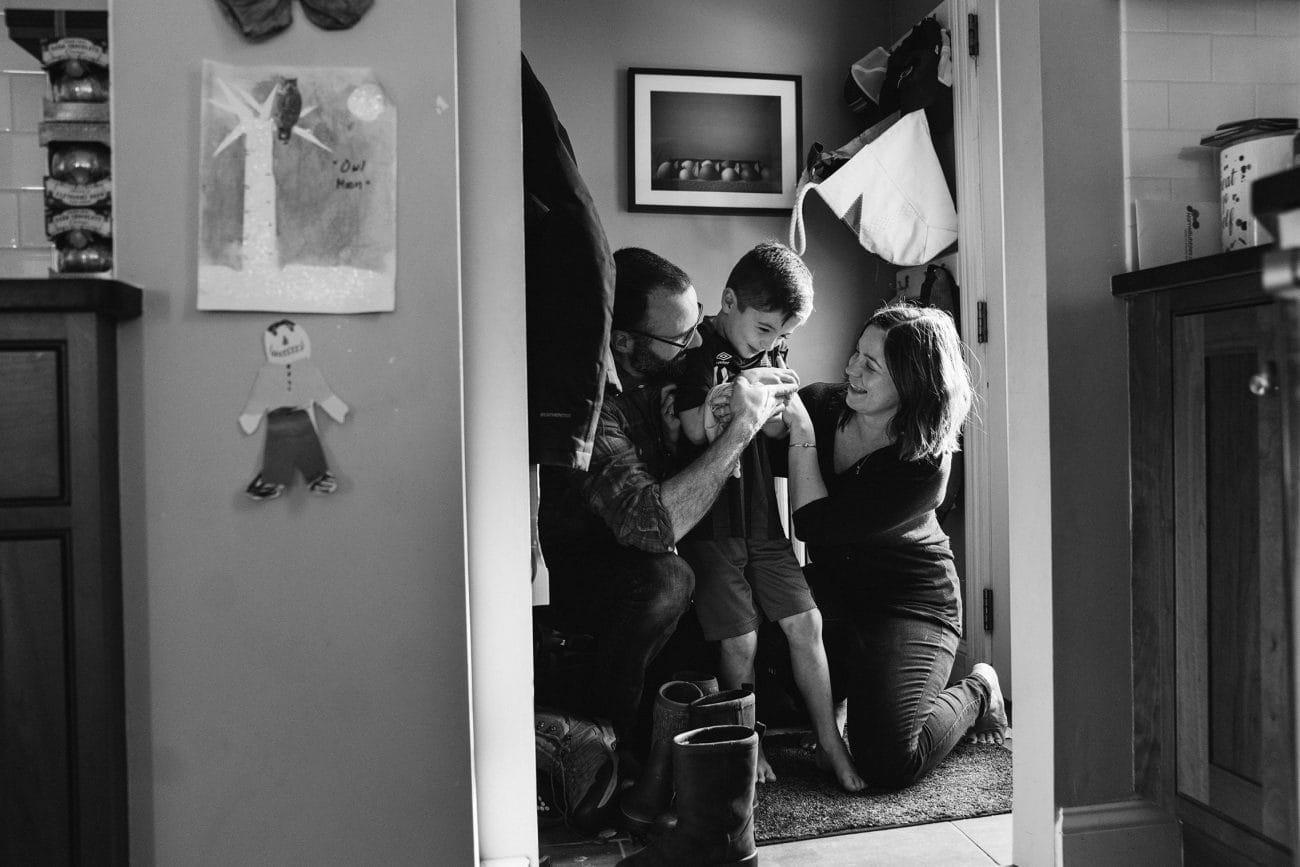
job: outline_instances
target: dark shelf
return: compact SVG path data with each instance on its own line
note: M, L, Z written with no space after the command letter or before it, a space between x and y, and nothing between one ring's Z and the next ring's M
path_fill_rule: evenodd
M78 37L104 41L107 37L107 12L98 10L61 10L5 8L4 15L10 39L19 45L39 61L42 60L42 41L66 37Z
M1270 245L1247 248L1112 276L1112 294L1120 297L1146 292L1163 290L1259 272L1264 251L1271 249Z
M34 278L0 279L0 314L20 312L92 312L120 321L136 318L141 314L142 292L138 287L112 279L61 276L47 279Z

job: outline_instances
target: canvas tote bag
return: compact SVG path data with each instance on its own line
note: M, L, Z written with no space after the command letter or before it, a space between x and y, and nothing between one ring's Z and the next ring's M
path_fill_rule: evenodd
M789 246L801 255L807 245L802 212L804 198L810 190L816 191L835 214L854 231L864 248L894 264L907 266L927 263L957 239L956 209L935 152L924 110L917 110L904 115L866 143L848 160L820 182L806 169L800 180L791 219ZM845 147L850 148L877 130L873 128Z

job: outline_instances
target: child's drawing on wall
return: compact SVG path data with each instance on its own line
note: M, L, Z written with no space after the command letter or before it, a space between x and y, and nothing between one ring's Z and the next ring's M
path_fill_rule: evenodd
M265 362L259 370L249 397L239 417L239 423L245 434L252 435L266 417L265 443L261 469L244 490L251 499L262 501L278 498L300 473L311 494L330 495L338 489L338 482L330 471L318 434L314 408L317 404L337 423L343 423L350 409L331 389L311 358L311 343L306 331L291 320L285 319L270 324L263 335Z
M395 109L368 69L261 67L235 67L204 60L202 89L198 290L198 309L341 313L394 310L395 242Z

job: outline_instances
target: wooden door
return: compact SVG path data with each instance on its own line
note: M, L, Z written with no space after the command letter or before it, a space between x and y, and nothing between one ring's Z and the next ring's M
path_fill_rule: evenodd
M1288 844L1292 814L1291 747L1283 519L1282 410L1278 380L1279 341L1276 307L1264 304L1173 317L1173 389L1175 569L1174 592L1176 693L1176 790L1178 795L1273 841Z
M120 589L117 541L117 483L113 324L91 313L6 313L0 317L0 495L0 863L56 865L126 863L125 756L123 730Z

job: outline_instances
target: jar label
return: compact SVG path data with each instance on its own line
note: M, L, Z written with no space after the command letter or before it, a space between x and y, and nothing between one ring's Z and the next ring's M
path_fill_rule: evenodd
M88 184L77 184L64 181L51 177L45 177L45 191L47 208L80 208L103 207L111 204L112 181L108 177Z
M111 236L111 219L108 215L89 209L78 208L47 215L47 235L52 238L76 230L91 232L104 237Z

